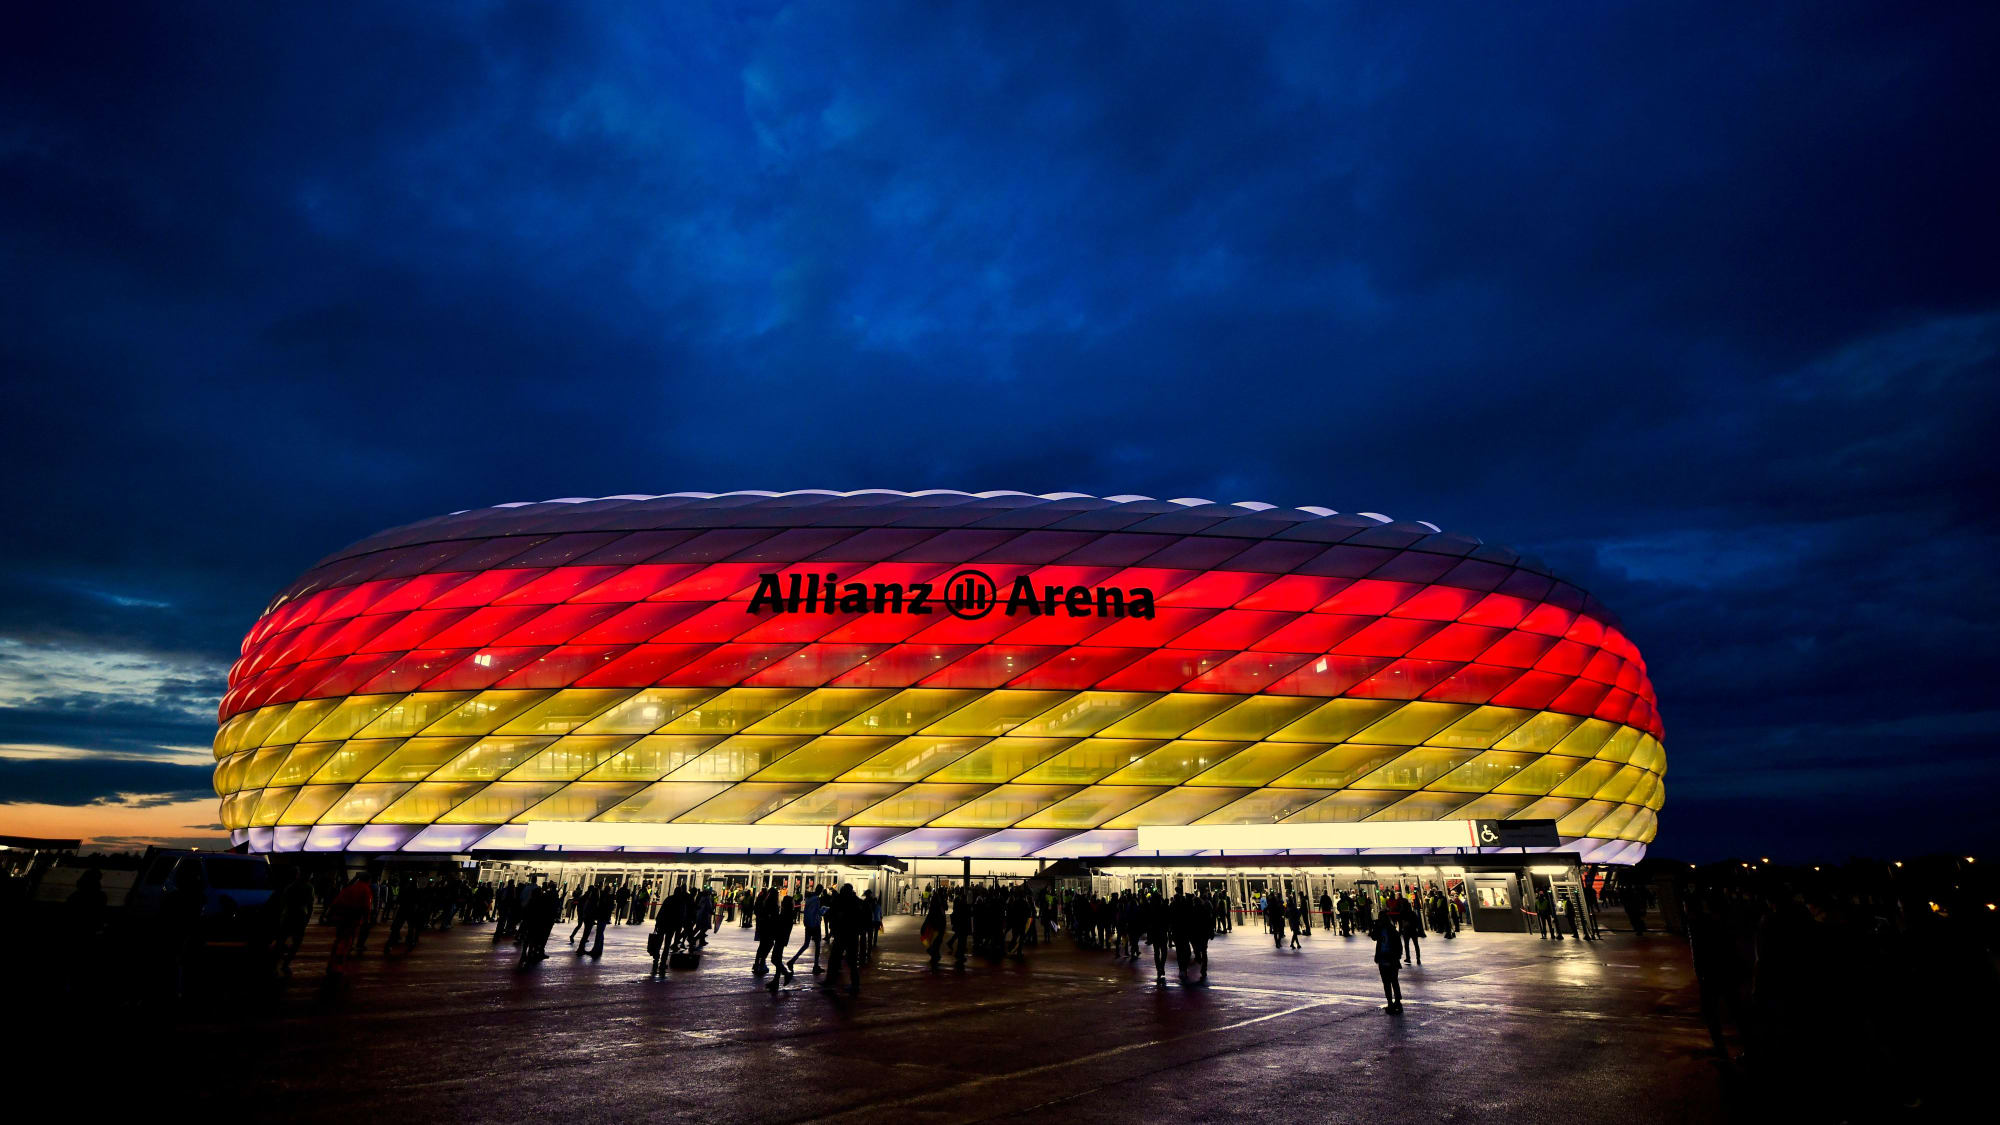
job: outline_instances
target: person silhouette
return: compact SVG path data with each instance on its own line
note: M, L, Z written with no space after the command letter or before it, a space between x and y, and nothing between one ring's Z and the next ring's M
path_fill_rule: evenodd
M1386 1002L1382 1011L1393 1013L1402 1012L1403 1001L1399 977L1403 954L1400 930L1392 914L1385 912L1377 920L1370 935L1375 941L1374 958L1382 981Z
M299 875L297 868L288 867L280 868L280 885L276 893L277 929L275 956L278 972L287 977L292 975L291 964L303 942L307 925L314 907L314 893L310 882Z
M362 870L332 898L327 914L336 931L329 955L328 972L329 980L345 975L349 961L355 956L360 933L374 907L374 891L371 872Z
M831 991L843 965L848 969L848 995L858 995L861 973L861 943L863 930L869 923L866 908L850 883L842 883L826 918L831 940L830 966L823 987Z
M797 904L790 894L772 891L777 900L767 906L760 906L757 923L759 930L768 932L772 959L772 972L767 987L774 997L778 995L783 983L795 980L795 973L783 956L790 934L798 918Z

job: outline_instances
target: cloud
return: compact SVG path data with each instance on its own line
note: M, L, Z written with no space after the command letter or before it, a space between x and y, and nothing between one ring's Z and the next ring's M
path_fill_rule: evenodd
M226 846L227 834L215 823L216 805L212 799L140 806L105 804L84 806L15 803L0 805L10 834L61 839L80 838L89 846L101 850L137 850L151 844L163 846Z
M18 804L76 806L112 805L130 808L147 808L204 799L213 803L215 796L211 783L213 763L206 767L178 762L159 762L89 757L27 759L16 757L0 757L0 806Z

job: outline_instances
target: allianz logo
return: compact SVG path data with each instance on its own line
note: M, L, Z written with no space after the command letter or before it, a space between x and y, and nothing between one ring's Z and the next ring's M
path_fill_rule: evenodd
M1004 601L993 578L979 570L965 567L940 583L841 583L837 574L762 573L748 607L748 613L888 613L924 615L947 613L963 619L979 619L1000 608L1007 617L1048 615L1155 618L1156 597L1150 588L1134 587L1036 585L1025 575L1016 577Z

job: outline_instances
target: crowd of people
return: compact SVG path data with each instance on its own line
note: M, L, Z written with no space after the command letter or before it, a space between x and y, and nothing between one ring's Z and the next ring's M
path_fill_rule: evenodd
M1651 863L1645 876L1671 889L1691 950L1703 1017L1720 1064L1756 1092L1799 1115L1870 1119L1988 1095L1983 1088L1992 1033L1973 1030L1973 1022L1999 1002L2000 884L1984 865L1959 856L1901 862L1787 866L1738 861L1676 871Z
M653 979L698 966L714 935L734 924L756 942L751 974L776 996L797 983L802 960L824 989L855 994L882 932L884 908L873 890L839 886L662 885L628 880L562 880L540 872L476 881L452 865L387 864L356 871L274 864L270 899L242 917L252 975L289 978L314 918L330 927L326 980L337 985L373 944L388 958L415 953L424 934L466 924L491 924L494 942L512 942L519 971L528 971L565 944L577 959L602 957L609 928L645 925ZM1233 901L1213 884L1169 891L1157 883L1102 894L1070 884L935 881L901 886L895 904L921 917L920 943L931 967L1026 957L1059 938L1128 963L1149 955L1156 982L1166 982L1170 965L1183 983L1208 980L1210 942L1247 925L1270 937L1277 952L1301 951L1316 933L1371 940L1382 975L1386 1010L1401 1009L1401 967L1422 965L1425 937L1454 938L1466 922L1466 905L1457 886L1324 888L1318 896L1289 885L1257 890L1247 902ZM189 952L197 946L203 897L200 866L190 863L177 872L162 917L166 948ZM1549 939L1597 937L1595 910L1543 888L1525 903ZM105 909L94 878L85 878L68 911L72 928L88 932ZM176 990L181 989L184 965L176 962Z
M1957 1034L1965 1011L1985 1011L2000 995L1994 952L2000 928L1994 880L1967 858L1790 868L1735 862L1698 868L1652 862L1562 895L1539 884L1519 903L1529 930L1550 941L1599 939L1609 924L1636 934L1662 927L1689 942L1702 1015L1720 1065L1751 1086L1807 1100L1858 1099L1887 1110L1934 1098L1942 1077L1982 1074L1976 1038ZM872 891L849 886L648 885L522 875L478 882L445 864L386 864L355 871L276 864L268 900L240 914L241 958L231 954L229 986L291 977L315 921L329 928L325 979L336 988L364 954L392 958L416 954L430 933L487 924L496 943L512 941L517 968L526 973L565 946L576 959L601 957L613 926L645 927L652 979L697 966L722 929L734 925L754 940L752 979L777 996L805 978L834 993L857 994L882 934L884 906ZM1423 966L1425 939L1453 940L1467 924L1467 908L1450 887L1328 890L1314 898L1282 886L1237 902L1213 889L1139 888L1107 892L1029 881L1011 885L942 881L904 887L897 904L920 919L920 949L932 970L1029 957L1056 942L1129 964L1151 959L1154 980L1206 981L1210 943L1244 929L1273 941L1272 954L1287 957L1316 940L1357 940L1380 971L1385 1011L1401 1010L1403 974ZM171 999L213 990L190 979L203 957L213 895L198 864L183 863L142 931L119 919L97 869L82 870L66 900L13 933L53 934L55 949L81 966L124 961L147 983L136 994ZM54 975L71 991L109 986L80 971ZM25 911L25 884L17 880L10 901Z
M521 970L547 959L559 924L569 924L567 943L578 957L601 957L610 925L650 925L647 940L653 979L664 979L674 967L696 968L713 935L729 924L750 931L756 944L752 972L774 996L796 982L798 962L811 952L809 971L826 989L858 994L864 964L879 943L884 911L872 888L857 894L852 885L754 888L680 885L669 891L625 883L564 884L538 875L476 884L447 876L356 873L343 885L331 871L307 877L281 868L269 915L268 963L287 976L314 911L333 928L327 975L335 981L368 946L375 927L387 923L384 953L411 952L425 930L491 921L494 941L513 941ZM920 942L933 969L973 959L1021 958L1064 933L1077 946L1133 963L1150 950L1156 981L1165 982L1170 962L1181 981L1206 981L1210 940L1234 933L1242 913L1257 919L1278 950L1300 950L1316 930L1374 941L1388 1011L1401 1010L1400 968L1421 963L1423 937L1454 938L1463 924L1464 906L1434 885L1412 899L1399 891L1322 893L1317 900L1298 890L1270 888L1239 907L1219 891L1126 890L1103 894L1047 886L939 883L914 890L910 905L922 919ZM1573 933L1594 936L1594 925L1571 913Z

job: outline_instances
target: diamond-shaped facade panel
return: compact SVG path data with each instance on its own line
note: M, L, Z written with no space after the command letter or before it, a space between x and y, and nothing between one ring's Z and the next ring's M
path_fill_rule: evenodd
M525 847L523 826L537 822L842 824L868 829L882 854L936 855L941 831L966 855L1005 832L1004 854L1106 854L1132 847L1144 825L1519 818L1557 820L1565 848L1631 861L1652 838L1664 796L1663 728L1643 659L1607 609L1529 560L1423 523L1192 500L869 491L657 496L513 505L463 512L387 531L327 558L274 599L246 636L220 709L215 780L224 822L241 840L339 851L433 846L427 831L457 848Z

